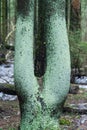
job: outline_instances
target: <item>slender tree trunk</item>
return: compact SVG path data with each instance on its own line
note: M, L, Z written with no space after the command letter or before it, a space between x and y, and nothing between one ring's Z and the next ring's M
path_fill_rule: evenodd
M21 113L21 117L20 130L59 130L58 119L59 114L60 116L61 109L67 95L69 89L70 71L70 63L69 50L67 37L65 19L65 15L64 11L65 9L65 5L63 0L50 0L46 1L42 0L38 0L38 28L40 36L37 38L44 44L46 44L47 51L46 52L47 62L47 66L46 71L44 77L44 81L42 86L39 86L36 79L34 75L33 53L33 44L35 43L34 39L34 29L36 24L34 22L35 13L34 9L35 5L35 0L25 0L27 1L21 0L23 1L18 0L18 11L17 26L16 35L15 56L15 80L16 90L18 95L20 106Z
M69 33L70 27L70 21L71 9L71 0L66 0L66 17L67 29Z
M1 13L1 19L0 17L1 21L1 28L0 26L1 29L2 41L5 41L5 38L7 34L7 1L3 0L1 0L0 4L1 2L1 10L0 15Z
M0 2L0 40L1 38L1 0ZM1 44L1 40L0 42Z
M81 26L82 36L82 40L83 42L87 42L87 28L86 30L87 24L87 0L82 0L81 3Z

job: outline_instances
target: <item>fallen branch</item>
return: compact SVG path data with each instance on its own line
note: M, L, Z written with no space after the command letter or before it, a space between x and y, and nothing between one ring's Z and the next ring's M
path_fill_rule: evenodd
M17 95L15 90L15 86L13 84L5 83L0 83L0 92L2 92L6 94ZM69 93L72 94L77 94L79 90L79 89L78 85L71 85L70 88ZM40 81L38 79L38 81L40 85Z
M16 27L11 20L11 25L12 29L11 32L9 32L5 39L5 41L6 43L15 31Z
M64 107L63 110L64 113L67 113L65 112L70 113L77 114L75 113L82 114L87 114L87 109L79 109L68 107Z
M2 92L6 94L15 95L17 95L15 90L15 86L11 84L5 83L0 83L0 92Z

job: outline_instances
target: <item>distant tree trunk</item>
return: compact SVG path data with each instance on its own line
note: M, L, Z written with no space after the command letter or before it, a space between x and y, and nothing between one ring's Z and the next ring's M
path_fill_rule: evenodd
M76 48L72 46L78 46L81 41L81 17L80 13L81 15L80 1L81 0L71 0L71 8L70 23L70 29L69 34L70 44L71 58L71 66L73 69L73 66L76 70L78 67L78 72L79 70L79 66L77 62L78 61L79 63L79 52L78 55L76 52L76 54L74 53L73 54L73 49L71 48L74 48L74 52L76 51L75 50L77 47ZM74 61L75 64L73 64ZM77 54L77 55L77 56L75 55Z
M0 39L1 37L1 12L0 14ZM1 0L0 2L0 13L1 11ZM1 40L0 43L1 45Z
M0 4L1 2L1 13L0 11L1 15L1 19L0 17L1 21L0 19L1 23L1 28L0 26L1 30L1 36L3 43L5 40L5 38L7 34L7 1L5 0L1 0Z
M66 0L66 17L67 29L69 33L70 27L70 21L71 9L71 0Z
M81 26L82 36L82 40L83 42L87 42L87 0L81 0Z
M65 16L65 5L64 0L47 0L49 1L42 0L38 0L38 29L40 36L38 36L38 40L41 40L42 44L46 44L46 54L47 64L46 71L44 75L44 79L43 84L42 86L39 86L36 79L34 75L33 50L33 45L35 42L35 37L34 33L35 25L34 21L35 15L34 7L36 6L34 0L22 0L18 0L18 11L16 36L15 55L15 80L16 90L18 95L21 113L21 117L20 130L59 130L58 119L58 118L60 114L69 89L70 75L70 62L69 51L67 35L66 31Z
M8 12L7 13L7 36L5 40L5 42L9 44L10 42L10 44L14 43L14 37L15 33L14 28L16 21L16 12L17 0L8 0L7 5Z
M79 30L80 32L81 26L81 22L80 9L80 0L71 0L71 15L70 26L70 30L74 32Z

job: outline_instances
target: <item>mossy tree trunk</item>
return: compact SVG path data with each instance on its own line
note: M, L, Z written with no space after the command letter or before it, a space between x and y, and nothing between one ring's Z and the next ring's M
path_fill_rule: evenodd
M61 112L63 104L67 95L69 89L70 71L70 62L69 51L67 35L66 31L65 16L65 5L64 0L50 0L46 1L42 0L38 0L38 24L35 24L34 20L35 16L36 15L34 10L35 4L35 0L18 0L18 11L17 26L16 35L15 56L15 80L16 90L18 95L20 106L21 113L21 117L20 130L59 130L58 119L59 116ZM36 79L34 75L34 71L33 52L33 48L35 41L35 35L34 28L35 30L35 25L38 25L38 32L36 33L40 34L38 38L42 43L42 44L46 44L46 56L47 64L46 71L44 75L44 79L43 84L42 86L39 86Z

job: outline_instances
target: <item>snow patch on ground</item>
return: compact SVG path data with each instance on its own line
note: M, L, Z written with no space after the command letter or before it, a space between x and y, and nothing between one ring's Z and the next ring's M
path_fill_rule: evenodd
M5 83L14 84L14 64L12 63L8 63L10 64L4 64L0 65L0 83ZM8 100L11 101L16 99L17 97L18 96L8 95L1 92L0 95L0 99L4 100Z
M75 83L81 84L79 83L87 84L87 77L85 76L80 77L82 78L75 77Z
M87 76L82 76L81 78L75 77L75 83L80 84L79 87L80 88L87 89L87 84L86 86L87 82ZM82 84L84 85L81 85Z

